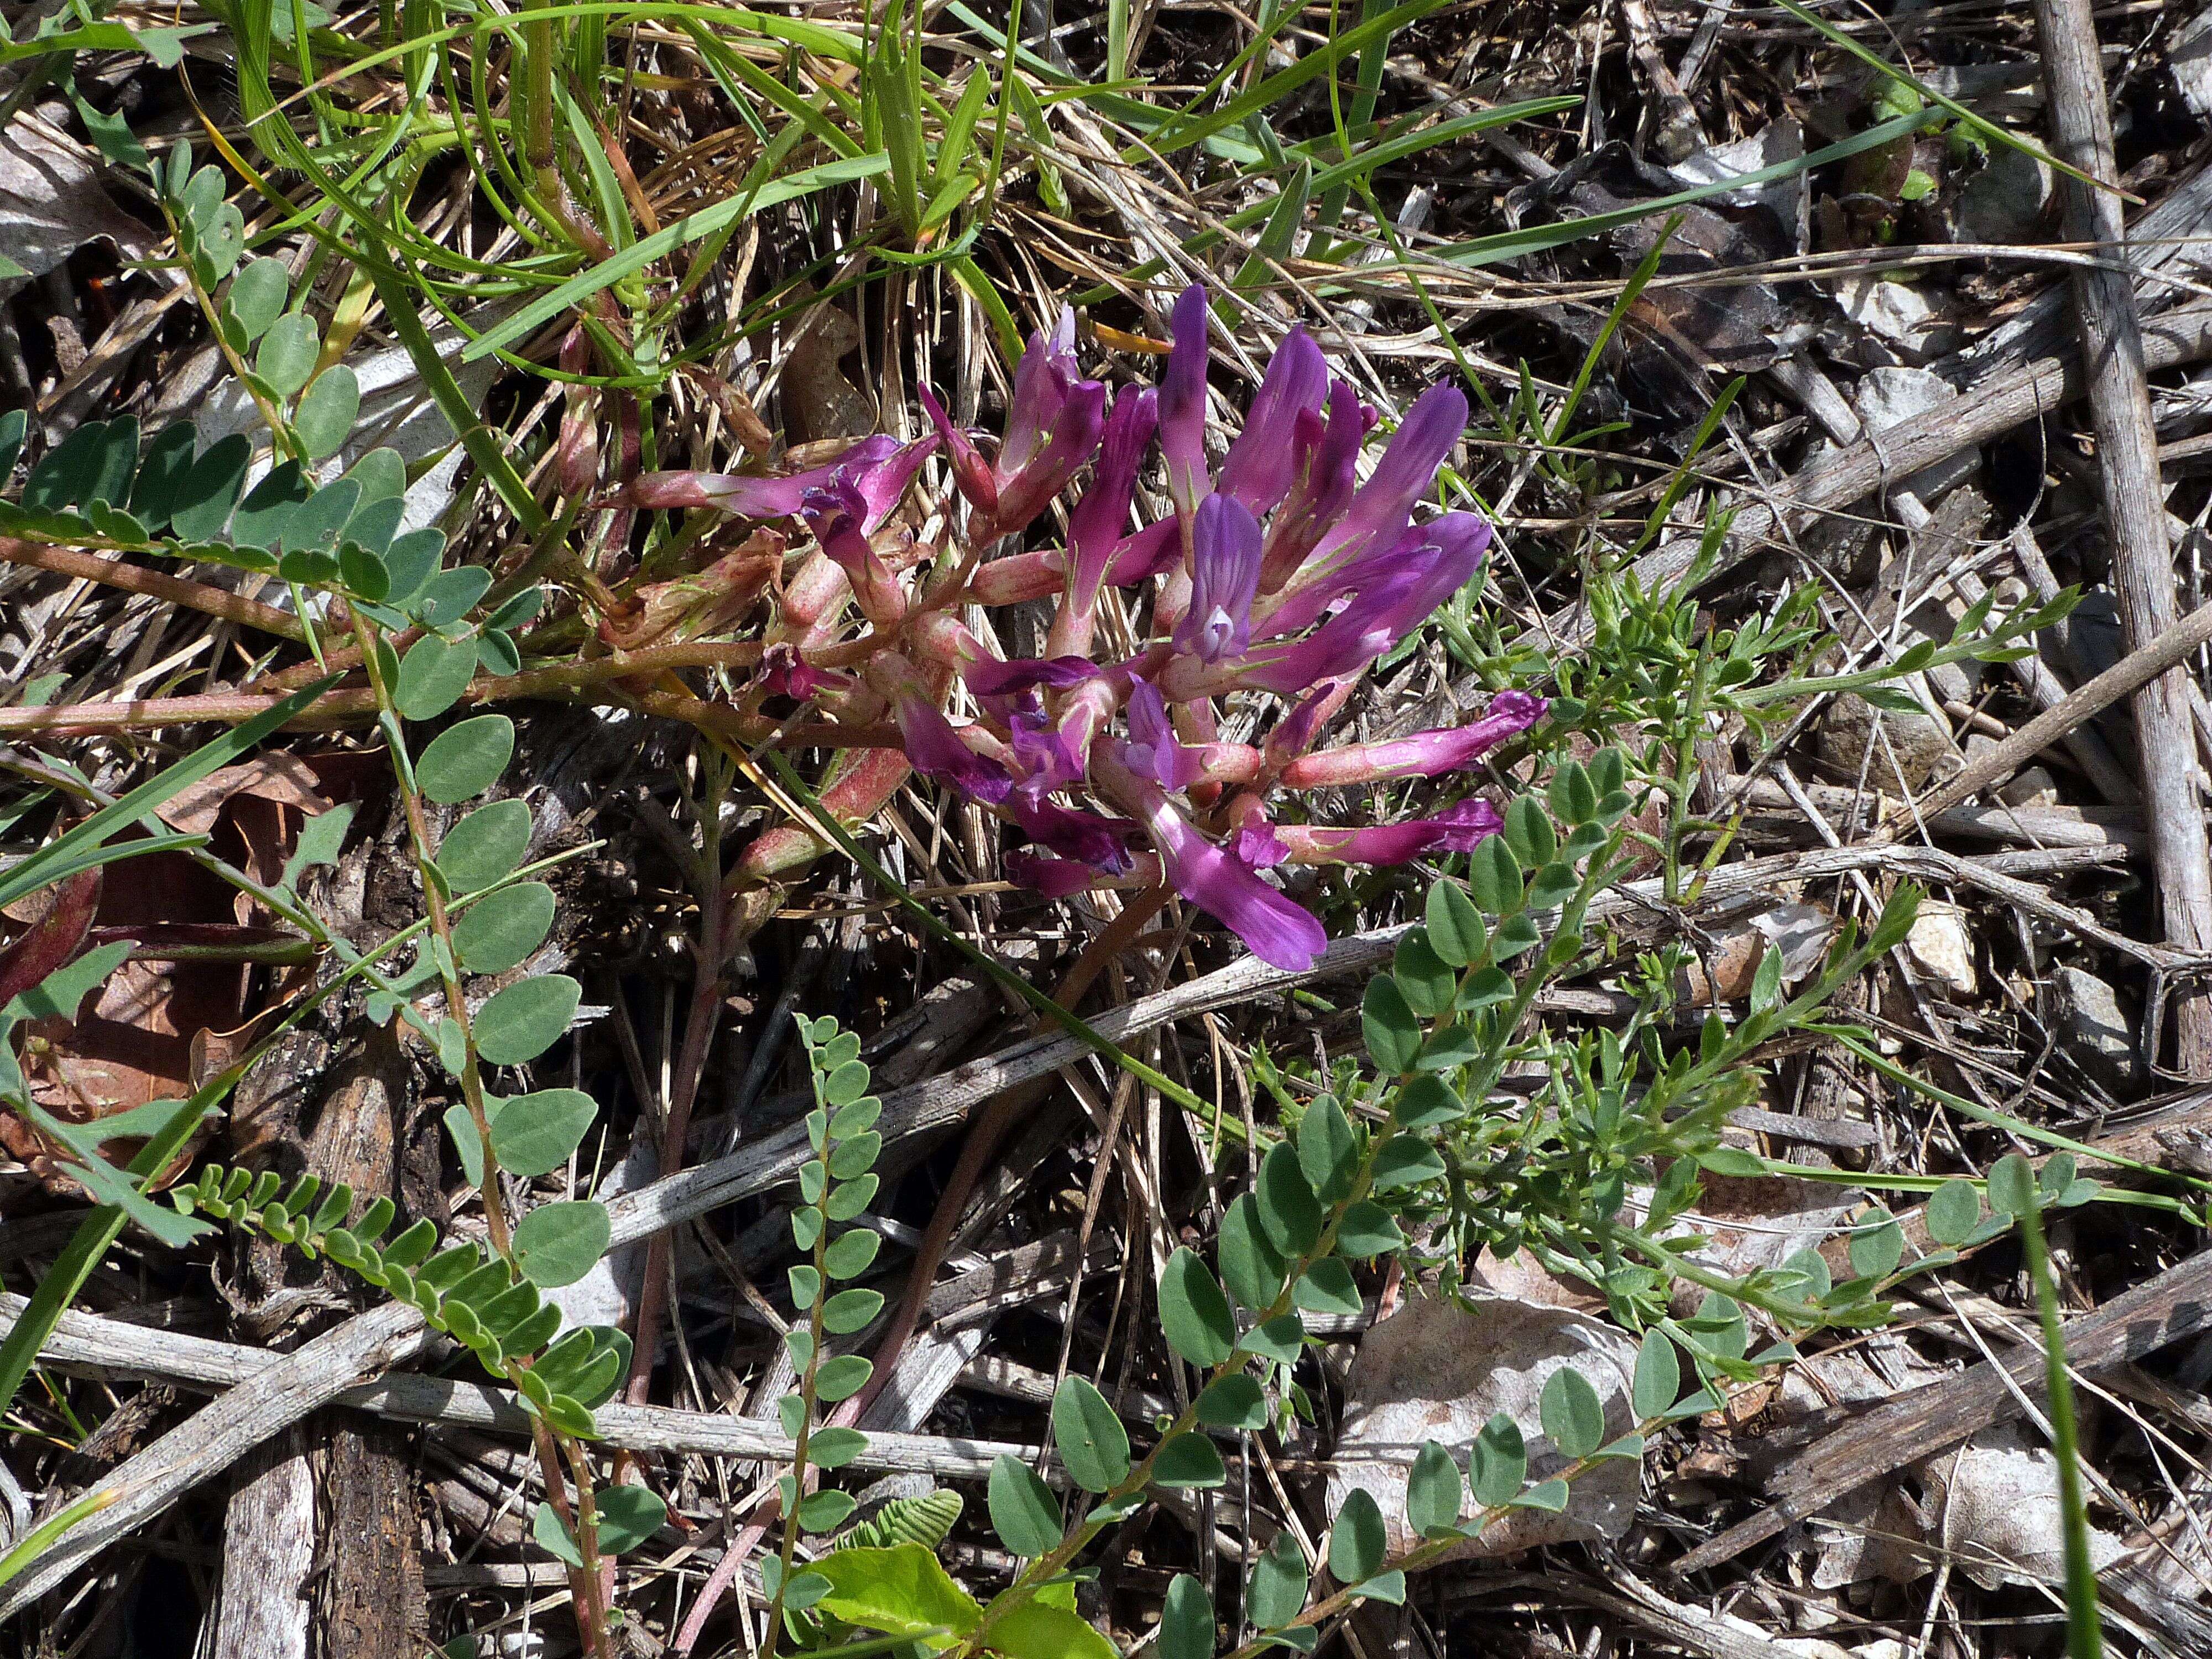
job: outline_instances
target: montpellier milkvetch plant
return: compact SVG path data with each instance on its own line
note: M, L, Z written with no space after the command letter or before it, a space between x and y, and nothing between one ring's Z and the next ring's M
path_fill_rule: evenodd
M1501 824L1489 804L1468 799L1431 817L1358 828L1292 822L1283 802L1302 791L1437 775L1462 769L1542 717L1542 697L1504 690L1468 723L1379 743L1319 745L1368 667L1474 579L1492 536L1487 520L1470 511L1414 516L1468 421L1464 397L1438 386L1414 402L1363 483L1356 464L1376 413L1337 380L1302 328L1286 336L1218 471L1206 449L1207 299L1194 286L1174 306L1172 347L1159 387L1124 386L1115 398L1077 366L1072 314L1032 340L1018 368L1002 441L988 457L924 388L932 431L913 442L870 437L828 465L779 477L665 471L640 477L622 499L647 508L710 507L753 520L799 519L817 543L790 573L744 711L794 697L854 732L820 790L823 805L847 823L868 817L916 770L1003 817L1026 838L1005 860L1009 878L1055 896L1102 884L1167 885L1233 929L1267 963L1294 970L1312 966L1327 943L1319 921L1261 875L1276 865L1389 864L1472 848ZM894 518L924 459L941 448L967 512L961 533L939 548L921 544ZM962 606L998 607L1055 599L1041 656L1003 660L959 619ZM778 879L822 850L809 830L784 827L761 836L739 865L752 918L765 916ZM1149 637L1119 653L1103 622L1107 589L1152 588ZM1064 547L1024 550L1013 544L1090 465L1092 475L1069 513ZM1137 483L1156 440L1172 511L1133 528ZM1279 714L1258 743L1224 739L1224 719L1254 714L1265 696ZM956 726L944 711L957 681L975 705L975 719Z

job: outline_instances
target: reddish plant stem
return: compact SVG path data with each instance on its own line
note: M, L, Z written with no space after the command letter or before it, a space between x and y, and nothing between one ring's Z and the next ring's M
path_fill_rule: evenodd
M301 644L307 635L299 618L289 612L222 589L167 573L75 550L0 538L0 560L152 597Z

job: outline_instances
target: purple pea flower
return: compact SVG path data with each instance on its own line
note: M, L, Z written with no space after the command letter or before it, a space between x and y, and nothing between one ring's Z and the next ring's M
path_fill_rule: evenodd
M1291 851L1263 812L1253 812L1245 817L1237 830L1231 848L1235 857L1248 868L1256 871L1273 867L1289 860Z
M1203 285L1194 283L1181 294L1171 313L1172 345L1158 394L1159 438L1167 471L1168 489L1181 518L1188 518L1211 489L1204 440L1206 410L1209 306Z
M1137 828L1127 820L1110 819L1090 811L1062 808L1048 801L1027 799L1017 793L1012 810L1017 822L1040 846L1105 874L1127 874L1135 866L1125 838Z
M1466 398L1454 387L1439 385L1427 389L1408 410L1371 476L1287 584L1292 588L1328 578L1362 555L1392 545L1402 534L1413 506L1432 484L1436 473L1465 429L1468 410Z
M1328 368L1320 349L1301 326L1293 327L1272 357L1260 388L1249 408L1242 431L1231 447L1221 470L1219 492L1241 502L1255 518L1264 516L1282 503L1298 479L1300 417L1319 432L1317 416L1328 390Z
M1021 851L1006 854L1001 864L1007 879L1054 900L1066 898L1089 887L1099 873L1086 864L1076 860Z
M847 690L857 688L860 683L849 674L813 667L804 661L796 648L787 642L769 643L763 653L757 681L765 696L787 696L804 702L823 690Z
M1131 684L1127 709L1128 739L1121 745L1122 762L1136 775L1168 790L1182 790L1205 775L1202 756L1180 742L1173 730L1161 692L1150 682L1139 678Z
M940 435L933 433L905 445L886 434L864 437L826 465L778 477L665 471L641 476L617 496L620 504L653 511L709 507L743 518L763 520L799 515L808 491L830 486L841 473L857 489L864 507L858 515L865 532L878 528L897 505L923 460L937 447Z
M1386 558L1361 562L1363 582L1335 613L1303 640L1256 649L1235 672L1235 683L1291 697L1326 680L1356 673L1403 638L1475 574L1491 538L1488 523L1475 514L1450 514L1407 534ZM1172 696L1199 690L1179 682L1166 688ZM1295 591L1286 607L1303 604Z
M1291 448L1293 482L1291 491L1271 522L1263 565L1261 591L1273 593L1290 578L1352 498L1358 453L1376 411L1362 404L1349 386L1339 381L1330 390L1325 423L1312 410L1299 410L1293 420Z
M917 692L905 690L897 696L895 706L896 720L908 759L915 769L945 786L993 804L1002 803L1012 791L1014 782L1005 767L969 748L939 710Z
M1012 698L1042 685L1061 690L1100 676L1102 671L1087 659L1072 654L1041 659L1002 659L979 656L963 665L963 676L970 690L980 699Z
M1158 786L1124 768L1106 744L1095 764L1102 784L1134 813L1160 854L1167 879L1185 899L1228 925L1261 959L1289 972L1311 969L1327 947L1327 935L1319 921L1296 902L1266 883L1242 861L1205 839L1168 800Z
M824 552L843 569L862 612L878 627L896 626L906 614L906 600L895 576L872 546L864 526L869 506L857 482L842 468L833 472L828 484L806 490L799 508Z
M1158 423L1158 396L1152 389L1123 388L1107 422L1101 459L1089 488L1071 514L1068 535L1070 582L1061 614L1082 633L1080 648L1088 648L1090 620L1108 569L1122 544L1139 468Z
M1251 609L1257 592L1261 556L1261 528L1249 509L1227 495L1215 494L1201 501L1193 519L1190 603L1172 638L1174 649L1209 663L1243 654L1249 647Z
M1024 705L1007 716L1008 744L1020 780L1015 788L1023 799L1040 802L1047 795L1079 782L1085 774L1085 755L1070 732L1062 729L1048 715L1034 693L1029 693Z
M1481 716L1459 727L1421 732L1395 740L1350 746L1299 757L1285 766L1281 778L1286 787L1303 788L1416 776L1426 777L1461 769L1507 740L1533 727L1548 708L1545 698L1519 690L1505 690L1494 695Z
M1340 863L1379 866L1397 865L1439 852L1464 853L1503 829L1502 817L1486 802L1472 799L1458 803L1433 817L1359 829L1330 829L1294 826L1283 830L1286 858L1300 864Z
M935 397L921 388L924 405L952 459L956 483L985 521L984 532L993 538L1025 527L1063 489L1097 447L1105 422L1106 387L1102 381L1080 379L1073 349L1074 328L1073 312L1065 308L1053 337L1033 334L1019 365L1005 436L996 461L987 468L966 434L955 427Z

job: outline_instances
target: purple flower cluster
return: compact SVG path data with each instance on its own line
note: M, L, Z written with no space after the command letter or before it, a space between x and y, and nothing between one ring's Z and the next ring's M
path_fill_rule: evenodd
M1032 341L1018 368L1005 437L989 461L924 388L933 432L913 444L866 439L830 467L781 479L665 473L639 480L636 506L712 505L748 516L804 518L821 551L792 579L754 696L810 696L841 722L894 722L906 763L1017 824L1030 844L1006 859L1009 878L1058 896L1105 881L1164 879L1279 968L1309 968L1327 945L1320 923L1261 873L1285 863L1388 864L1471 848L1501 825L1489 805L1469 799L1433 817L1361 829L1273 822L1269 805L1279 792L1436 775L1463 768L1542 717L1542 698L1508 690L1469 723L1390 741L1316 750L1316 741L1368 667L1475 576L1492 535L1480 514L1450 511L1416 522L1413 512L1466 426L1467 401L1451 387L1431 387L1409 410L1363 484L1355 466L1376 413L1329 374L1318 346L1299 328L1285 337L1217 471L1206 450L1208 302L1194 286L1174 307L1172 349L1158 392L1081 377L1071 315ZM1011 553L963 567L959 579L915 588L900 573L916 560L909 533L886 526L923 458L941 446L969 514L965 543L980 556L1030 526L1094 459L1091 479L1069 514L1066 550ZM1042 658L999 659L956 620L957 605L1046 598L1059 599ZM1150 640L1125 660L1095 660L1098 604L1105 588L1152 584ZM1218 699L1264 691L1289 704L1259 746L1220 740ZM1135 483L1156 439L1173 514L1132 530ZM980 718L956 727L942 711L955 674L974 699ZM841 616L848 596L869 627L873 654L856 653ZM808 654L834 647L858 677L809 665Z

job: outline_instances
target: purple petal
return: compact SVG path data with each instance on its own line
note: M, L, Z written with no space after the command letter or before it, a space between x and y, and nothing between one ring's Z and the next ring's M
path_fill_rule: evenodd
M1103 672L1087 659L1069 656L1044 659L1020 659L1003 660L986 657L965 663L962 672L969 690L979 697L1013 696L1042 684L1063 690Z
M1326 574L1364 553L1395 542L1401 533L1414 504L1432 484L1437 471L1464 431L1468 414L1466 398L1452 386L1438 385L1425 391L1407 412L1367 483L1361 488L1334 529L1325 533L1299 576L1308 580Z
M1297 695L1320 682L1357 672L1396 644L1474 575L1489 543L1487 522L1474 514L1449 514L1401 540L1387 558L1360 563L1364 580L1338 612L1297 644L1256 653L1239 681L1287 696ZM1302 605L1304 595L1295 592L1285 608Z
M941 435L933 431L919 439L900 446L881 459L856 464L851 451L837 463L835 471L852 477L866 505L860 527L870 533L883 525L900 503L920 466L937 449Z
M1125 837L1137 827L1127 820L1110 819L1089 811L1063 808L1045 801L1029 801L1017 795L1012 811L1017 822L1037 843L1059 854L1109 874L1125 874L1134 866Z
M1174 518L1162 519L1124 538L1115 549L1105 580L1116 586L1130 586L1173 568L1181 560L1182 548L1179 521Z
M1090 485L1071 514L1069 533L1073 574L1070 603L1086 614L1094 605L1109 566L1120 548L1144 451L1158 425L1157 394L1149 388L1125 387L1116 398L1107 423L1100 462Z
M1470 798L1433 817L1388 825L1345 830L1295 827L1285 832L1290 839L1289 855L1302 864L1328 862L1382 866L1401 864L1439 852L1464 853L1503 829L1502 817L1486 802Z
M1237 830L1231 849L1236 859L1248 868L1256 871L1279 866L1290 858L1290 849L1263 814L1255 813L1243 821Z
M1068 732L1060 728L1038 706L1016 711L1008 719L1009 744L1020 779L1016 789L1024 799L1041 802L1043 797L1079 781L1085 774L1085 755L1079 752Z
M1420 732L1401 738L1328 750L1300 757L1285 768L1281 779L1287 787L1304 788L1364 783L1413 776L1432 776L1462 769L1501 744L1525 732L1541 719L1548 705L1544 698L1516 690L1494 695L1481 716L1458 727Z
M1265 882L1243 863L1205 840L1163 800L1148 816L1147 827L1161 854L1169 881L1184 898L1231 927L1261 959L1286 971L1303 972L1313 967L1327 947L1327 935L1320 922L1304 908Z
M806 491L829 484L841 469L857 474L890 461L902 447L889 434L874 434L853 444L836 461L817 468L779 477L670 471L643 474L621 492L620 503L653 511L709 507L741 517L766 520L798 514Z
M1129 738L1121 747L1124 763L1135 774L1166 789L1183 789L1204 775L1203 757L1181 743L1174 732L1162 694L1149 681L1138 678L1131 684L1127 709Z
M995 477L966 433L955 425L927 385L918 387L919 395L927 414L946 448L957 486L975 509L988 514L996 509L998 492Z
M1242 503L1224 495L1213 495L1200 503L1193 520L1192 550L1193 581L1189 605L1171 641L1176 649L1209 663L1243 653L1249 646L1251 608L1256 594L1261 566L1261 540L1259 523Z
M787 696L804 702L824 690L848 690L860 684L851 675L812 667L803 661L794 646L781 642L769 645L763 653L758 678L761 688L768 696Z
M1018 851L1006 854L1002 865L1006 879L1051 898L1064 899L1091 886L1099 873L1086 864L1062 858L1045 856Z
M1338 381L1331 390L1325 425L1302 410L1294 422L1293 453L1294 483L1290 495L1271 523L1263 572L1263 589L1272 592L1284 584L1342 513L1353 495L1357 458L1368 426L1368 411L1348 385Z
M896 701L896 719L908 757L915 769L949 787L994 804L1003 802L1012 789L1012 779L1004 767L968 748L940 711L918 696L906 695Z
M1221 471L1220 492L1241 501L1255 517L1265 515L1284 501L1297 478L1297 455L1295 440L1299 416L1320 410L1328 390L1328 368L1320 349L1300 325L1292 329L1273 355L1259 390L1248 410L1242 432L1231 447Z
M1104 428L1107 389L1102 381L1083 380L1073 383L1057 410L1047 441L1010 477L1005 453L1000 454L998 504L991 518L994 533L1006 534L1026 526L1066 485L1097 448Z
M1168 489L1181 514L1190 514L1210 489L1204 440L1206 408L1209 307L1203 285L1193 284L1178 297L1171 316L1172 348L1158 392L1159 440L1166 464Z
M903 611L904 603L895 576L874 550L861 526L868 510L868 501L854 479L839 470L824 486L811 489L803 496L799 509L824 552L844 570L862 611L872 621L894 622Z
M1050 340L1041 331L1032 334L1018 368L1005 436L996 466L1000 484L1024 468L1049 431L1055 427L1079 372L1073 349L1074 331L1073 309L1064 307Z

